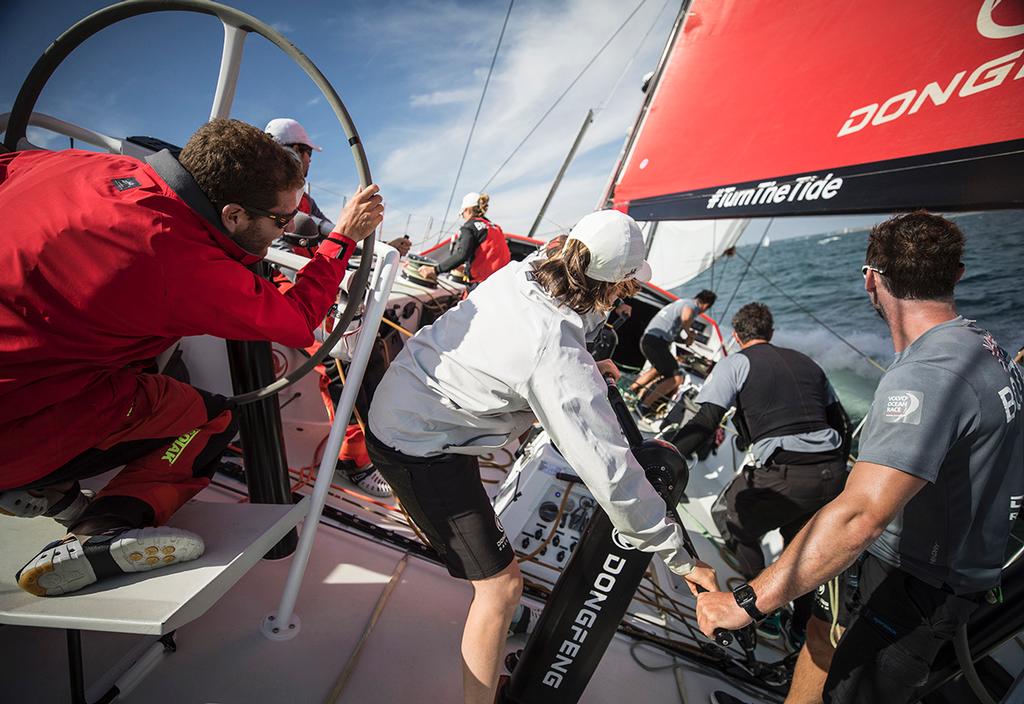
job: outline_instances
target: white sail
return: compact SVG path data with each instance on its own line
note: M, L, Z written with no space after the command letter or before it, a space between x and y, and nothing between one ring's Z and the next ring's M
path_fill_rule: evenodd
M714 261L739 240L749 223L749 219L719 219L713 220L664 221L644 224L648 252L647 258L653 270L652 283L666 290L674 288L692 279L710 267Z

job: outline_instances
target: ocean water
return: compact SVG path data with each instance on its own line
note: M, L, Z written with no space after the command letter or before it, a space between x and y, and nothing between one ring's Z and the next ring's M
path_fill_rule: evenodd
M770 231L771 244L758 250L749 272L743 273L756 247L755 243L737 248L738 256L719 260L713 268L673 292L690 297L703 288L713 288L720 298L709 314L719 322L724 337L731 334L730 318L745 302L760 301L772 308L776 326L775 343L805 352L823 367L852 418L858 421L867 411L881 372L777 291L765 277L862 352L886 368L894 353L887 327L869 305L860 271L866 250L868 231L836 232L779 240L779 224ZM1024 345L1024 211L996 211L951 216L966 234L965 274L955 291L958 311L988 330L1011 355ZM735 291L735 297L728 311L724 308Z

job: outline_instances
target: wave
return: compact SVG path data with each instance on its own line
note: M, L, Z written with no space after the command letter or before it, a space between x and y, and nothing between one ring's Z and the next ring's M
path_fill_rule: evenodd
M788 329L776 333L772 343L803 352L816 361L826 373L837 394L854 422L858 422L869 410L875 389L882 375L882 371L826 330L820 327L805 329ZM894 355L890 337L866 331L844 331L842 336L861 352L870 357L883 367L887 367Z
M830 332L820 327L804 329L789 329L777 331L773 339L773 343L803 352L819 363L826 371L843 369L857 373L877 381L882 372ZM867 331L845 331L841 334L852 346L884 367L888 366L894 353L890 337Z

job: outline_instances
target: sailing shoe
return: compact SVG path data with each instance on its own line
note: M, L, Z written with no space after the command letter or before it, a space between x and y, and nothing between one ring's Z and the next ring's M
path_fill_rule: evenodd
M779 640L782 636L782 627L779 613L777 610L759 623L756 628L757 634L762 637L773 640Z
M347 474L348 478L362 490L373 496L384 498L392 496L393 492L389 484L373 465L369 465L361 470Z
M185 530L163 526L142 528L118 528L86 539L84 544L73 536L48 544L16 574L16 580L22 589L37 596L54 596L79 590L100 580L125 573L142 572L196 559L203 554L205 545L201 537Z
M518 634L527 635L533 632L539 620L542 610L541 608L535 607L520 603L517 607L516 612L509 626L507 637L511 637Z
M77 480L72 487L63 491L47 487L38 489L20 489L0 492L0 514L16 517L29 518L40 516L50 517L66 526L73 525L89 504L95 493L89 490L82 490Z

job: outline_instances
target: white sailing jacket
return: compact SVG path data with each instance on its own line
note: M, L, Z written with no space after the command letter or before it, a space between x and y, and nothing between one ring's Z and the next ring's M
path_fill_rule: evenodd
M691 569L691 560L684 547L682 527L666 520L666 504L646 480L643 470L630 451L607 397L607 387L586 347L586 334L604 323L600 314L582 316L553 300L530 276L529 262L512 262L488 278L465 300L413 336L392 363L375 393L369 415L370 430L381 442L408 455L422 457L446 453L484 455L524 432L537 418L562 454L582 479L621 534L636 548L657 554L676 572L683 575Z

